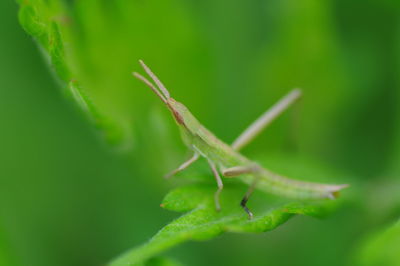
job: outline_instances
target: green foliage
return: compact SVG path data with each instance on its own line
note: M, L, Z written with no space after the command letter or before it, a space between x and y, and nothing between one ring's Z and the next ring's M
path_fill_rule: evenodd
M190 22L176 1L171 1L167 4L162 1L149 1L144 4L134 1L121 1L110 6L104 1L79 1L69 2L58 0L29 0L20 2L19 20L25 31L35 38L55 72L57 77L72 97L95 124L108 141L125 149L131 148L133 140L133 130L137 128L136 124L143 115L148 111L147 102L149 97L142 97L148 94L131 76L131 72L138 67L137 62L139 58L144 58L150 61L163 62L167 66L169 62L177 62L176 56L178 53L189 58L195 48L193 34L189 28ZM138 29L134 34L127 34L134 26L147 24L151 30ZM147 14L157 15L156 10L164 15L164 21L155 21ZM164 54L162 50L156 48L162 43L171 54ZM170 28L174 28L174 32L167 35L162 34ZM154 40L153 34L157 34L157 41Z
M58 217L67 229L73 231L68 248L60 247L60 254L72 253L71 261L92 260L92 253L79 254L83 247L90 246L97 255L99 246L110 257L137 240L135 236L155 229L148 225L167 214L157 212L154 202L162 189L161 174L175 166L183 156L170 120L152 106L162 106L149 91L131 77L130 72L138 70L137 59L144 59L156 72L178 100L182 100L211 129L225 140L231 140L251 121L292 87L303 87L305 94L301 108L277 121L248 151L261 153L282 149L289 153L306 154L329 161L353 173L368 189L354 197L358 203L341 219L326 223L317 230L306 231L299 246L288 247L292 239L288 240L282 252L272 245L269 254L297 253L297 257L271 260L271 264L300 261L308 265L337 265L345 260L355 237L351 233L364 228L380 211L381 222L399 210L393 207L396 191L384 189L381 195L386 199L378 202L369 196L377 193L374 178L381 178L390 155L393 162L391 177L397 179L400 144L393 148L395 127L400 128L394 110L399 106L397 73L398 49L397 7L384 2L297 0L283 1L237 1L91 0L19 0L19 20L25 31L35 39L68 97L78 104L108 141L132 152L135 174L123 181L115 169L103 180L97 180L98 173L77 171L65 190L58 183L42 189L40 195L50 193L71 195L67 187L82 187L83 194L74 198L79 214L59 212L68 217L83 217L73 221L49 211L42 217ZM163 203L165 208L187 213L168 225L147 243L123 255L111 264L177 265L174 261L154 256L187 240L207 240L225 232L260 232L272 230L296 214L323 216L334 210L336 202L306 202L288 201L257 193L249 204L256 214L256 220L248 221L238 204L246 188L228 180L220 213L216 213L213 206L214 184L199 184L181 187L169 193ZM317 167L303 162L293 168L293 161L285 157L278 159L274 156L264 161L269 168L273 160L279 165L277 172L314 181L337 182L342 173L332 174L325 180L326 172L313 173ZM361 257L380 262L376 243ZM342 250L328 259L315 254L328 254L326 247ZM315 245L326 232L332 233L326 245ZM193 172L187 175L192 178L213 180L208 174L197 176ZM138 219L150 206L154 208L147 219ZM132 193L146 198L146 203L133 201ZM21 193L21 199L28 197L33 206L37 196ZM95 223L88 209L100 210ZM86 231L92 232L99 240L85 239ZM42 213L31 207L33 213L25 222ZM262 246L252 248L267 257ZM51 195L51 202L58 206L57 195ZM78 185L90 176L87 187ZM35 219L53 224L52 218ZM354 13L361 4L364 12ZM58 261L68 264L61 254ZM49 180L58 180L49 172ZM80 143L82 151L89 146ZM360 205L368 211L360 213ZM119 187L108 194L109 188ZM70 204L68 196L63 205ZM32 237L34 245L39 237ZM361 189L358 184L350 189ZM391 154L397 148L397 157ZM32 227L37 236L40 231ZM98 231L107 232L100 237ZM384 203L391 208L381 208ZM40 260L36 265L46 265ZM66 154L65 161L71 162Z
M207 52L201 45L193 19L185 14L189 9L182 8L175 0L165 4L161 1L149 1L144 6L135 2L121 1L117 5L107 6L103 1L86 1L74 2L68 6L61 1L32 1L21 1L20 20L26 31L37 39L50 56L51 62L59 77L66 83L75 102L85 111L113 142L123 141L126 145L134 129L131 125L140 119L127 113L141 114L149 92L142 89L134 90L135 84L128 72L138 68L136 62L140 57L160 65L164 71L159 75L167 85L171 79L179 85L180 73L191 76L183 80L177 88L171 91L175 96L184 91L178 87L191 86L190 93L195 93L198 97L207 96L214 91L209 85L207 56L200 59L196 54ZM144 263L165 250L185 241L210 239L225 232L235 232L258 233L272 230L285 222L295 214L302 214L312 216L323 216L332 211L335 204L331 201L313 202L290 201L262 194L257 201L257 195L250 204L256 214L256 218L250 222L238 203L247 189L243 186L226 186L222 198L223 209L219 214L215 211L213 196L215 185L197 185L185 186L172 191L164 198L163 206L168 209L188 213L166 226L147 243L114 261L111 265L124 265ZM289 79L283 84L268 75L267 80L272 86L283 87L293 86L293 80L301 80L305 86L310 81L299 72L300 77ZM190 65L189 72L182 69L186 64L182 58L190 58L200 63L197 68ZM229 87L235 79L231 75L224 71L221 78ZM273 60L272 64L261 68L287 68L278 60ZM312 32L318 32L324 28L326 23L322 22L318 28L305 22ZM163 12L164 20L153 20L154 12ZM334 49L331 44L321 43L321 51ZM228 70L232 63L231 58L221 58ZM320 125L326 120L308 111ZM170 61L181 70L171 71L167 66ZM128 36L129 26L137 29L133 36ZM174 29L174 33L164 36L163 32L170 28ZM288 25L281 30L290 34L292 25ZM261 63L253 62L249 67L259 69ZM280 95L274 90L271 95L277 99ZM315 6L312 12L320 12L321 7ZM260 52L262 58L268 57L269 53ZM334 97L343 98L337 90ZM229 32L226 39L234 38ZM330 62L335 61L334 57L326 59ZM264 89L257 90L265 96ZM246 29L238 28L245 35ZM253 75L248 75L246 79L253 79ZM294 63L289 68L297 69ZM259 84L264 84L265 80L259 80ZM147 25L142 29L135 26ZM161 132L157 131L158 135L154 138L159 138ZM319 57L318 52L311 57ZM147 131L152 131L146 123ZM236 12L236 7L229 12ZM147 17L151 10L152 17ZM303 58L296 58L294 62ZM288 163L286 157L283 162ZM311 177L303 175L306 179Z
M181 266L183 265L174 260L169 259L169 258L160 257L156 257L147 261L144 265L145 266Z
M203 186L197 185L178 188L167 195L162 204L165 208L176 211L187 211L189 212L169 224L162 229L148 242L144 245L130 251L111 263L110 266L137 265L157 254L183 242L190 240L209 240L225 232L258 233L269 231L274 229L288 220L295 214L300 214L314 216L319 216L325 213L329 207L323 205L297 202L289 202L276 198L266 196L262 199L266 202L262 208L255 208L257 215L253 220L249 220L247 215L239 205L239 200L243 195L243 189L233 188L228 188L224 190L222 200L223 211L216 213L213 197L215 190L215 186Z
M121 137L120 129L109 118L98 111L93 103L80 86L80 81L76 79L76 70L72 67L72 63L74 55L72 51L68 51L68 46L71 42L70 30L69 23L70 23L65 4L61 1L27 0L29 1L20 1L19 19L21 24L25 31L35 38L44 52L45 57L48 58L48 62L52 67L56 74L56 78L60 80L64 87L70 89L65 91L72 97L98 128L102 129L105 136L109 141L115 143L119 141Z
M337 206L337 201L328 200L310 201L295 201L269 195L259 192L252 197L249 205L256 215L254 219L249 220L247 215L241 207L239 203L247 188L232 180L227 179L225 183L225 187L222 193L221 202L222 209L219 213L215 209L214 194L216 190L216 184L205 184L201 182L196 184L183 186L173 190L166 195L161 206L169 210L186 213L163 228L148 242L124 254L111 263L110 266L135 265L141 265L148 259L183 242L190 240L202 241L211 239L225 232L248 233L259 233L273 230L284 223L296 214L306 215L316 217L324 217L333 211ZM291 167L285 166L287 172L297 172L297 175L304 176L305 173L312 173L311 178L318 176L324 176L327 180L333 173L315 164L311 167L310 162L306 163L307 160L290 158L286 157L284 160L285 164L289 163ZM279 169L284 163L276 154L273 160L268 163ZM198 180L212 180L212 176L198 177ZM192 177L195 173L187 173L184 177Z
M358 265L363 266L380 266L378 265L395 266L400 265L400 255L399 251L400 243L400 222L397 222L396 224L390 227L380 231L369 237L362 246L360 253L359 251Z
M1 225L0 228L0 265L9 266L13 266L18 265L14 259L13 253L12 255L12 250L9 244L4 235L4 229Z

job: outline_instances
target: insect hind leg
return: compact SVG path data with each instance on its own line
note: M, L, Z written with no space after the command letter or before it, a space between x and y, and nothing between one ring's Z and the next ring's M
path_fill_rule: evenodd
M258 165L254 164L255 165L239 166L224 169L222 172L225 178L226 177L231 178L239 176L243 174L249 174L258 172L260 168L259 167ZM245 211L248 215L249 219L253 219L254 215L253 214L247 206L247 203L257 184L259 179L259 177L255 176L254 179L240 203L241 206Z
M294 89L263 114L255 121L235 140L232 145L231 145L233 149L238 151L244 147L252 141L259 134L274 120L297 100L301 97L301 89Z
M237 166L229 168L224 168L222 171L223 176L227 178L233 178L239 176L243 174L247 174L254 173L258 171L259 171L259 166L255 164L253 166L253 164L251 165L241 166Z
M257 184L259 179L258 177L255 177L252 183L248 189L245 195L241 201L240 204L241 206L245 211L248 215L248 217L250 220L253 219L254 215L253 214L247 206L247 203Z

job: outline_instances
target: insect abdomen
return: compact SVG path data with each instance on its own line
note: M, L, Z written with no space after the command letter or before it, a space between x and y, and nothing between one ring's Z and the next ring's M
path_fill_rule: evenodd
M258 174L258 178L260 178L258 187L262 190L278 196L296 199L320 199L329 198L333 199L337 197L338 191L348 186L349 185L339 185L323 184L307 182L291 179L278 175L263 168Z

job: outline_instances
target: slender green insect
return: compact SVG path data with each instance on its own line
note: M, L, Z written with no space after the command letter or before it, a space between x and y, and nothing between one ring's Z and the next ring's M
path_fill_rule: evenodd
M249 198L256 187L263 191L288 198L299 199L335 199L339 194L339 190L349 186L345 184L336 185L332 184L323 184L294 180L274 173L262 167L239 153L239 150L252 140L268 125L300 97L302 92L298 89L294 89L277 103L263 114L238 137L231 146L220 140L200 123L184 105L171 97L169 92L161 82L145 64L140 60L139 62L145 71L151 78L157 86L138 73L134 72L134 76L145 83L166 105L171 112L180 130L184 142L193 153L192 157L166 176L167 178L185 169L197 160L200 156L206 159L212 171L217 183L218 187L215 193L215 205L218 212L221 208L219 200L220 194L223 189L223 183L220 174L224 177L229 178L237 177L249 185L249 189L244 196L240 204L252 220L253 215L246 205Z

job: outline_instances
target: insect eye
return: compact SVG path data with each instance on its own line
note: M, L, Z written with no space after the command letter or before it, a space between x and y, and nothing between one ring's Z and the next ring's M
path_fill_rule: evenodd
M184 125L184 121L182 117L177 111L173 110L173 114L175 118L178 123Z

